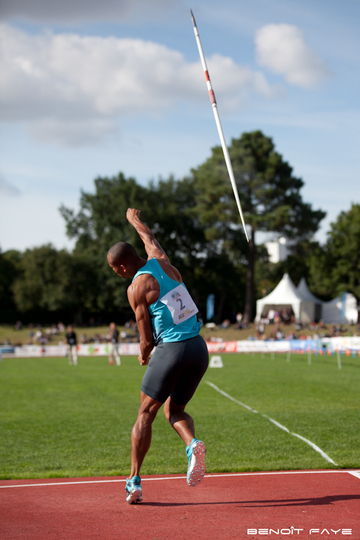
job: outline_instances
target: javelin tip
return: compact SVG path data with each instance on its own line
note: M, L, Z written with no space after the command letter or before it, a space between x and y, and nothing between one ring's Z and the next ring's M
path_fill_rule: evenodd
M191 16L194 28L195 26L196 28L196 23L192 10L190 9Z

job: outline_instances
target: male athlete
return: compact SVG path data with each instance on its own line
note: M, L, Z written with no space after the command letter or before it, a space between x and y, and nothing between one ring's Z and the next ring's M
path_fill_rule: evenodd
M194 422L191 416L183 410L192 397L208 366L208 350L205 342L199 334L200 326L196 314L198 310L186 288L177 269L171 265L167 256L152 232L140 219L140 211L128 208L126 216L129 222L136 230L144 244L148 259L141 258L132 246L125 242L120 242L111 247L107 256L108 263L118 275L124 278L133 278L127 292L129 302L134 312L140 335L140 354L138 358L141 365L148 365L141 386L141 401L137 419L131 434L131 473L126 482L126 500L129 504L142 502L142 493L140 469L151 442L151 434L152 424L160 407L165 403L164 408L165 417L183 440L186 445L186 452L188 459L187 483L191 486L196 486L205 475L205 444L195 438ZM155 345L155 352L149 359Z
M112 364L114 363L114 358L115 358L117 366L121 366L121 358L119 354L119 348L118 350L119 344L118 345L119 337L119 331L118 331L114 322L110 323L109 333L110 339L110 348L109 363Z
M67 326L67 331L65 336L67 341L67 348L69 363L71 365L77 365L78 363L77 350L77 337L71 325Z

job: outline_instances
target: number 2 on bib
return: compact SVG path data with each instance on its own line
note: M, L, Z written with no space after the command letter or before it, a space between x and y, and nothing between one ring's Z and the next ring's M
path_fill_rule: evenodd
M171 314L173 321L175 325L180 324L190 318L198 312L198 309L184 285L181 284L175 288L162 297L160 300L163 303L167 306Z

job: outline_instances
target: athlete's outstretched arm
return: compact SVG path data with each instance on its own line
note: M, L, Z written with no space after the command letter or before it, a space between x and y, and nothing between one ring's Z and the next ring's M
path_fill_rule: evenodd
M169 260L165 252L161 246L148 226L140 220L140 210L129 208L127 212L126 216L129 222L135 229L143 242L149 259L153 258Z
M147 365L150 359L150 355L154 347L154 339L152 331L152 327L148 309L147 294L147 288L143 285L139 285L139 282L143 276L139 276L129 287L127 293L129 302L134 312L140 336L140 352L139 361L141 365Z

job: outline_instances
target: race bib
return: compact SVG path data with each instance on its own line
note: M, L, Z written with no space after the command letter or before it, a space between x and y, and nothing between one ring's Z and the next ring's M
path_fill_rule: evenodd
M184 286L180 284L179 286L169 292L160 299L161 302L167 306L171 314L174 324L177 325L187 320L197 313L198 309L187 290Z

